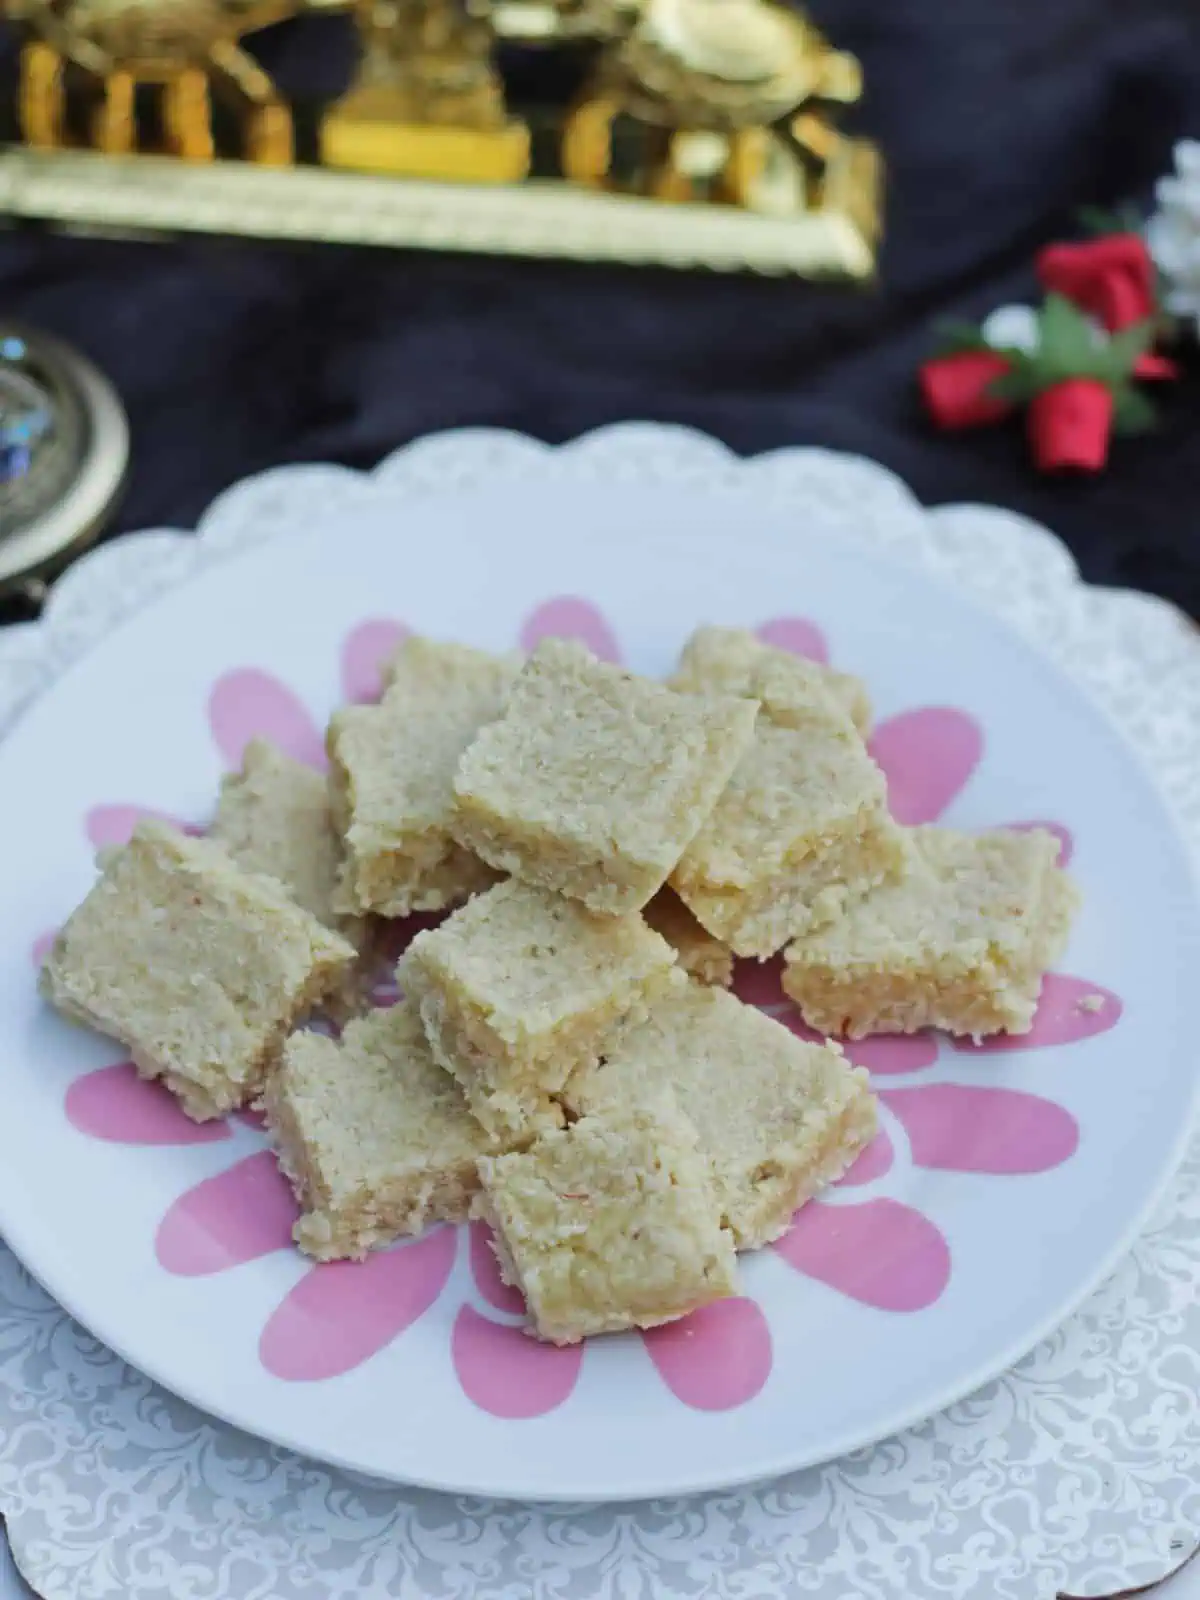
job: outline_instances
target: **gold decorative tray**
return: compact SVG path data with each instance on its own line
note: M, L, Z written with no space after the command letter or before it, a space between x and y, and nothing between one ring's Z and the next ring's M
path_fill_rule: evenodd
M19 220L95 230L211 233L864 279L872 273L879 228L880 167L874 147L837 131L834 114L861 94L859 67L779 0L309 0L7 0L22 30L17 142L0 147L0 211ZM280 20L343 10L357 35L356 75L342 93L321 104L291 99L250 50L251 36ZM576 83L562 104L525 103L506 76L514 52L538 58L558 52L568 61Z

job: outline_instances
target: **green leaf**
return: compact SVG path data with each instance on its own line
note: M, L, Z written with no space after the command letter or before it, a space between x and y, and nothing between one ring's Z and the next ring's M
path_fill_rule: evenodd
M1050 376L1078 376L1095 375L1098 363L1098 352L1092 327L1087 317L1075 304L1063 295L1052 293L1045 298L1039 318L1038 364Z
M1158 414L1154 404L1134 387L1124 386L1115 390L1113 424L1115 433L1126 436L1147 432L1155 426Z
M1114 381L1120 381L1128 377L1139 357L1152 347L1157 334L1156 319L1152 317L1130 326L1111 336L1105 351L1107 374Z
M1035 379L1032 367L1028 364L1014 366L1010 371L999 375L988 384L984 392L988 397L1020 404L1030 399L1037 393L1040 386Z

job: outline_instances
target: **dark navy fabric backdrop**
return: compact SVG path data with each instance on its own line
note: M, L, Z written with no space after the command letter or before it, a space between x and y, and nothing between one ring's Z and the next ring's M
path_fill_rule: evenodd
M880 289L865 294L777 282L582 267L202 241L163 246L0 234L0 311L37 322L84 347L116 380L132 416L136 460L115 528L191 524L215 493L240 477L275 464L317 459L366 466L399 444L429 431L468 424L505 425L557 441L614 419L651 418L694 424L745 453L802 442L867 453L895 470L927 501L983 499L1025 511L1059 530L1091 579L1158 590L1200 617L1200 358L1166 400L1159 434L1121 445L1103 478L1052 482L1033 474L1017 425L967 437L937 436L914 402L913 375L942 316L979 318L996 303L1032 297L1031 257L1041 242L1070 233L1080 205L1146 197L1179 135L1200 136L1200 0L821 0L812 7L833 37L863 58L870 97L863 121L884 146L890 167L887 241ZM289 24L264 41L263 56L289 80L328 73L327 54Z

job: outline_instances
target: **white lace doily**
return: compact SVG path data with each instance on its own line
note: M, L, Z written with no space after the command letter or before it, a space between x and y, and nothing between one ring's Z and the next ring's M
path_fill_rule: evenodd
M0 1505L20 1567L45 1600L120 1594L128 1600L303 1600L366 1596L649 1600L650 1596L769 1598L809 1593L827 1600L931 1600L940 1596L1041 1600L1061 1588L1096 1594L1159 1575L1200 1529L1200 1151L1196 1148L1136 1251L1082 1310L1007 1376L929 1422L868 1452L755 1489L631 1507L537 1509L386 1488L294 1457L209 1420L138 1376L71 1322L0 1246ZM681 430L639 425L606 430L557 451L508 434L474 430L435 437L399 452L366 477L329 466L269 472L222 495L195 536L159 531L124 538L87 556L57 586L42 622L0 633L0 729L124 614L226 553L311 520L315 507L349 516L363 497L387 496L402 531L406 502L448 486L546 475L706 485L749 477L764 497L803 516L817 502L826 520L912 561L936 565L1038 642L1105 704L1158 774L1191 840L1200 842L1200 643L1175 609L1145 596L1085 588L1066 549L1042 528L1009 513L973 506L924 512L896 479L869 461L812 450L783 451L742 463L710 440Z

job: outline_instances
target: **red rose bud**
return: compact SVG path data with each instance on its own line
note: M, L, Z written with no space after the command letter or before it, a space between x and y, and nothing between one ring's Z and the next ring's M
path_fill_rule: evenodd
M1005 358L990 350L968 350L927 361L919 370L919 382L925 404L936 425L945 430L967 429L999 421L1013 410L1012 402L987 394L988 386L1012 369Z
M1063 294L1113 333L1153 315L1156 309L1154 270L1144 242L1139 235L1130 233L1107 237L1080 244L1054 244L1042 250L1037 259L1038 276L1046 290Z
M1179 378L1179 367L1173 360L1151 351L1147 351L1137 358L1132 369L1133 376L1141 380L1173 380Z
M1111 391L1099 380L1092 378L1070 378L1054 384L1033 398L1028 411L1028 432L1037 466L1041 471L1072 470L1095 472L1106 463L1113 419L1114 403Z

